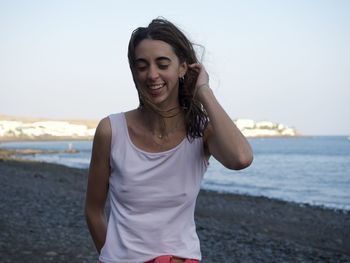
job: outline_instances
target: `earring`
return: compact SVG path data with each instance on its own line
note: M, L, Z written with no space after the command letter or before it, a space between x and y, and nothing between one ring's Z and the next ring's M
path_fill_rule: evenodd
M179 78L179 83L180 87L184 85L184 77L182 76L180 77Z

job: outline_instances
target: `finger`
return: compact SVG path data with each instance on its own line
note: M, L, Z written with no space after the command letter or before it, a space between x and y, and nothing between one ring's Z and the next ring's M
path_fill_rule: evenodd
M197 73L199 73L201 69L197 67L189 67L189 69Z
M202 65L198 63L194 63L194 64L189 65L189 68L199 74L203 69L204 69Z
M202 64L196 63L192 63L194 64L190 64L189 67L193 69L196 69L200 70L202 66L200 65Z

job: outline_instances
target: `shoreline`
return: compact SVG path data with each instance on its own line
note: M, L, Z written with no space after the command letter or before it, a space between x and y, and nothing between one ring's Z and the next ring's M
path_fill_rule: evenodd
M15 137L17 138L9 137L1 137L0 139L0 145L2 144L1 143L14 142L36 142L57 141L91 141L93 140L93 136L78 137L65 137L45 136L42 136L38 137ZM315 137L313 136L306 135L286 136L281 135L279 136L246 136L247 139L278 139L282 138L291 139L301 138L308 137Z
M9 137L0 137L0 146L2 143L17 142L41 142L60 141L92 141L94 137L90 136L80 137L64 137L46 136L43 136L39 137L34 137L36 138L30 137L15 137L17 138Z
M69 136L65 137L47 136L31 137L1 137L0 135L0 147L2 143L7 144L5 143L28 142L42 142L59 141L57 142L64 141L93 141L93 136L87 136L73 137ZM348 135L340 134L338 135L301 135L289 136L285 135L275 136L246 136L247 139L294 139L307 138L328 137L345 137L350 138Z
M221 193L205 190L201 190L197 200L195 218L203 256L202 263L223 262L244 262L276 262L276 257L281 262L350 262L350 214L307 205L303 206L270 198ZM6 201L1 204L0 226L2 233L0 237L0 262L96 262L97 255L86 226L83 210L87 177L87 169L70 168L62 165L39 162L8 159L0 157L0 193L1 199Z
M34 160L17 157L18 155L27 156L25 155L46 154L69 153L73 154L77 152L73 149L70 153L69 149L59 151L55 151L32 149L11 149L1 148L1 141L0 143L0 160L3 159L13 160L20 161L42 162L50 164L58 165L62 165L66 167L85 170L84 168L72 167L61 164L46 162L38 160ZM252 195L248 193L242 193L228 192L209 189L205 189L201 188L201 190L205 191L214 192L220 194L225 194L241 196L246 196L260 198L264 198L273 201L280 201L288 203L297 205L301 207L305 207L318 208L346 214L350 214L350 209L324 205L322 204L316 204L304 203L295 201L276 198L260 195Z
M337 213L347 214L350 215L350 209L334 207L324 205L320 204L313 204L296 202L296 201L287 200L276 198L260 195L253 195L246 193L236 193L232 192L218 191L210 189L205 189L201 188L201 192L202 191L212 192L221 195L227 195L242 196L251 198L264 199L267 201L276 202L280 202L301 207L302 208L308 208L313 209L313 208L327 211L331 211Z

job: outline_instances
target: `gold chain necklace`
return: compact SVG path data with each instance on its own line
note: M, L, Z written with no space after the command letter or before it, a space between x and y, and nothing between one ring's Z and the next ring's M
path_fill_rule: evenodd
M169 131L163 134L162 133L158 134L157 134L149 128L149 129L153 136L155 136L159 139L161 140L166 137L168 137L168 135L176 131L179 127L180 120L178 120L175 126ZM179 110L179 111L174 114L166 116L163 116L160 112L156 111L155 110L151 108L151 110L164 118L171 118L175 117L181 113L182 111L180 107ZM174 110L176 109L175 107L167 111L163 111L162 113L169 112ZM143 109L143 107L139 107L138 109L142 111Z
M177 131L181 125L179 125L181 121L179 121L181 120L177 121L176 125L170 130L166 132L163 135L162 133L158 134L157 134L153 131L151 131L152 135L157 137L157 138L161 140L167 137L171 134Z

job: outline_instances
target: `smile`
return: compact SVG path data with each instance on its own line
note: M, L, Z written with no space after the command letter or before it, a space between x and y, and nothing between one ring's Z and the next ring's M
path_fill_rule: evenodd
M152 90L153 91L158 90L164 86L165 86L165 83L161 83L161 84L148 85L148 88Z

